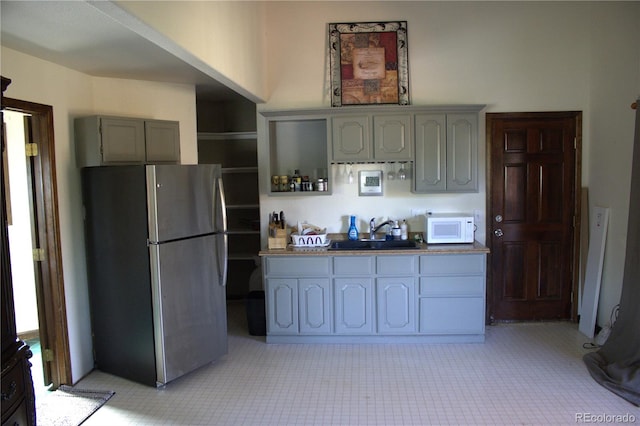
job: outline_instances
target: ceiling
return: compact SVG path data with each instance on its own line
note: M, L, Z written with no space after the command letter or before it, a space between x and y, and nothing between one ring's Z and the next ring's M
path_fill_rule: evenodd
M242 89L233 90L234 82L228 81L216 71L164 36L146 25L111 2L59 1L0 1L0 34L2 46L67 67L92 76L176 83L195 84L197 100L230 101L248 97L241 95Z

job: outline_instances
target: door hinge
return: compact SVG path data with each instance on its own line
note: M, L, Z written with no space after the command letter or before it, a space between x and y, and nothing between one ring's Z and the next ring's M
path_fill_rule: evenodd
M46 362L50 362L54 361L54 354L53 350L49 349L43 349L41 353L42 353L42 360Z
M574 150L577 150L577 137L574 137Z
M36 261L44 261L45 259L45 250L41 248L37 248L33 249L33 260Z
M25 152L27 157L34 157L38 156L38 147L36 143L29 143L25 144Z

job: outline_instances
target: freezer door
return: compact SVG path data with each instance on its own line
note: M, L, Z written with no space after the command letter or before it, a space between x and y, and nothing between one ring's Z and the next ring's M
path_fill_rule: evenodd
M220 165L147 165L147 195L149 222L149 241L154 242L168 241L193 236L223 231L219 224L219 218L221 208L217 182L221 172Z
M225 288L219 280L220 274L217 257L217 248L223 235L210 235L156 245L151 243L150 250L152 262L152 295L154 307L154 332L156 352L157 384L163 385L193 370L217 359L227 353L227 324Z

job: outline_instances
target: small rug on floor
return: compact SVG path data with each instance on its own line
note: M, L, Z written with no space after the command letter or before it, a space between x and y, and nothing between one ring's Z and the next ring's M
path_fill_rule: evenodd
M36 401L36 423L41 426L77 426L81 424L111 398L116 393L112 391L102 391L82 389L64 385L61 385L57 390L43 397Z

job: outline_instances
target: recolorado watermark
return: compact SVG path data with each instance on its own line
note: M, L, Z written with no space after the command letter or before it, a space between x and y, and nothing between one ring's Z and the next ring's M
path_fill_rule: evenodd
M636 423L637 417L631 413L620 414L590 413L585 412L581 413L575 413L575 423L597 423L601 424L606 423Z

